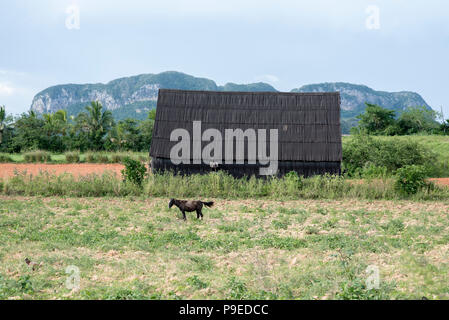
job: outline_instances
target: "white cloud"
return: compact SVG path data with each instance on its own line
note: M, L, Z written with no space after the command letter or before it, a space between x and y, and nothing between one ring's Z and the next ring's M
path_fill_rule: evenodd
M27 76L27 73L19 71L14 71L10 70L0 69L0 76L18 77L22 77Z
M7 84L3 83L0 83L0 96L8 96L13 94L15 90L15 89Z

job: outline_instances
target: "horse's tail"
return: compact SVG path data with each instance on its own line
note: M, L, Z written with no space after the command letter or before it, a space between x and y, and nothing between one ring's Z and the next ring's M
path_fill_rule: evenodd
M201 203L208 207L212 207L214 204L214 202L203 202Z

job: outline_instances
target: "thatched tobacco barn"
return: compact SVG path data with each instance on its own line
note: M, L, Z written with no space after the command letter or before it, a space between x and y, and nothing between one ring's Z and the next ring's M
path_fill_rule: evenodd
M338 92L326 93L287 93L265 92L215 92L172 90L161 89L159 93L154 131L150 154L152 161L151 166L154 171L171 170L181 174L204 173L219 170L224 170L237 177L254 175L259 176L262 168L268 166L267 162L252 159L255 149L258 156L261 150L278 158L276 175L281 176L291 171L296 171L299 175L308 176L327 173L339 174L342 156L340 120L340 96ZM227 133L238 129L246 133L252 133L242 137L235 136L230 149L229 141ZM217 149L212 152L210 158L204 157L204 152L212 141L216 143ZM188 141L188 148L179 152L173 152L184 138ZM244 153L239 155L237 144L243 141ZM212 137L207 132L217 133ZM174 162L173 158L174 153L178 158ZM178 135L173 132L183 133Z

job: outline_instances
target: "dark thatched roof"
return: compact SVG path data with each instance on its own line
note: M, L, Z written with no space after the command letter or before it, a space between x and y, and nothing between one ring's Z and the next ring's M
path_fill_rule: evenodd
M340 96L339 92L325 93L289 93L267 92L219 92L174 90L160 89L159 94L154 131L150 155L154 158L170 158L170 150L177 142L170 142L170 134L174 129L183 128L190 132L192 138L192 121L202 121L202 131L211 128L219 129L224 139L224 129L267 129L269 134L269 129L278 129L279 135L279 161L305 161L330 162L341 161L342 156L340 118ZM209 142L203 142L203 147Z

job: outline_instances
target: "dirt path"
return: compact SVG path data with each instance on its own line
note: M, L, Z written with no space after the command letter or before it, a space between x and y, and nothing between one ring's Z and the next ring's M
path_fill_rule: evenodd
M15 171L22 172L26 171L28 175L29 174L36 175L41 171L46 171L58 175L65 173L70 173L76 176L83 176L89 174L95 173L100 174L106 171L110 171L116 173L117 175L121 175L121 170L125 167L121 164L21 164L7 163L5 164L0 164L0 179L6 179L13 176Z

